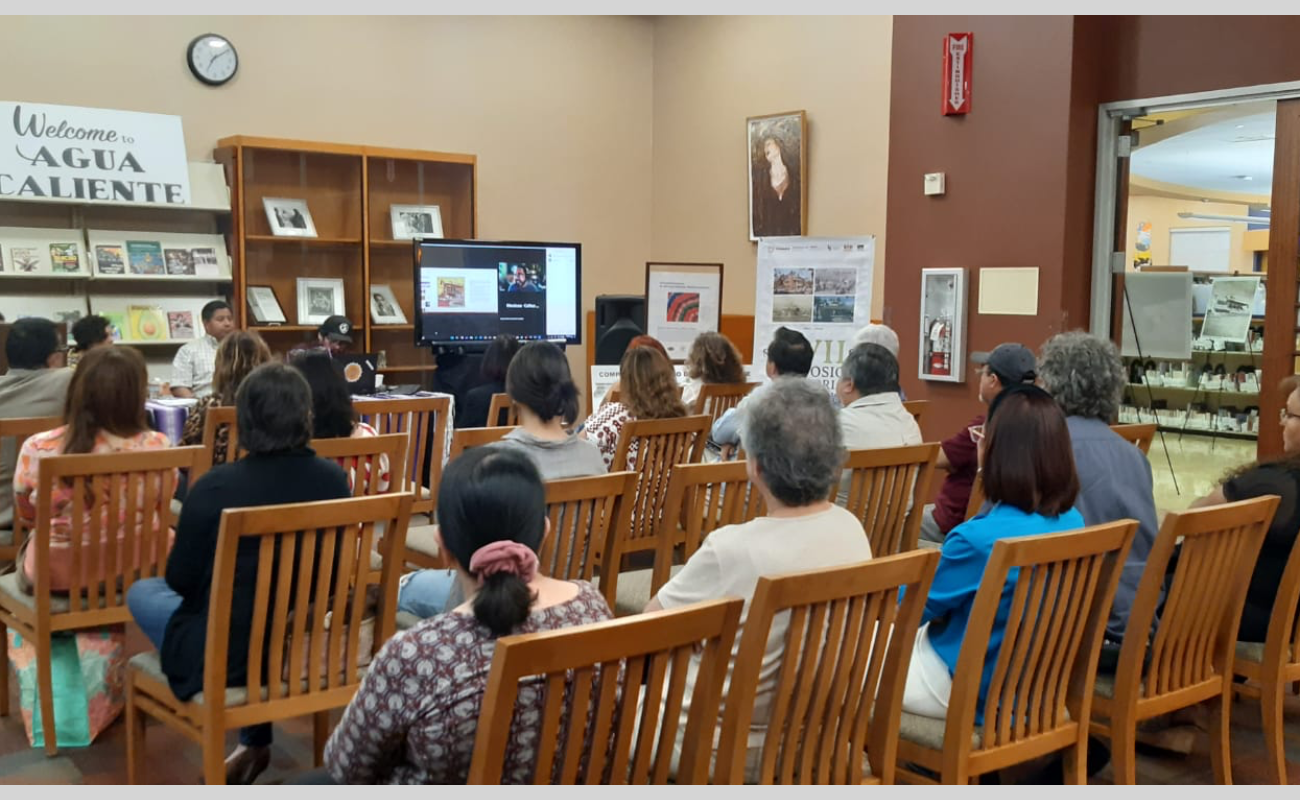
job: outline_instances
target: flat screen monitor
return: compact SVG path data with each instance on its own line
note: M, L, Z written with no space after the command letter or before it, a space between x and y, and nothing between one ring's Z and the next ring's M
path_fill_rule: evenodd
M581 344L581 246L577 244L526 242L495 242L474 240L426 239L415 244L414 295L416 299L415 344L472 346L487 343L500 334L509 334L522 341L550 340L570 344Z

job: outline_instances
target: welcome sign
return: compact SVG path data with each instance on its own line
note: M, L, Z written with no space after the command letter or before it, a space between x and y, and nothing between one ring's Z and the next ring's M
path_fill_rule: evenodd
M0 101L0 198L21 200L182 206L190 204L189 176L181 120L179 116L20 102Z

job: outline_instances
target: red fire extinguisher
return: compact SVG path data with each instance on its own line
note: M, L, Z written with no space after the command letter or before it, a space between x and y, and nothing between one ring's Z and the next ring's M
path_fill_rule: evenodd
M950 375L951 364L950 357L951 338L948 326L941 319L935 321L931 327L929 336L930 342L930 365L929 372L933 375Z

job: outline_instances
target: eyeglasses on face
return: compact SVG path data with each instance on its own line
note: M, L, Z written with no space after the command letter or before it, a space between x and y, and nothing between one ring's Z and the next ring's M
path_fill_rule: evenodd
M1295 414L1291 412L1287 408L1283 407L1280 411L1280 421L1284 424L1291 419L1300 419L1300 414Z

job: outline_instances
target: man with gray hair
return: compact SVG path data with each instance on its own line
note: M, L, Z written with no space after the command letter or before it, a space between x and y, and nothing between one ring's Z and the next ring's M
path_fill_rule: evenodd
M828 395L820 387L800 378L778 377L750 407L743 436L749 480L766 503L767 515L742 524L722 527L708 536L696 552L647 605L646 611L675 608L710 599L738 596L746 601L741 621L742 629L760 577L857 563L871 558L870 546L860 521L846 510L827 501L844 458L839 425ZM777 617L763 657L762 678L755 697L746 768L747 779L756 777L760 751L775 692L776 666L782 654L788 619ZM684 710L672 761L676 763L686 722Z
M1122 639L1134 597L1158 528L1153 493L1153 480L1149 460L1135 447L1108 427L1115 418L1126 378L1115 344L1080 331L1056 334L1042 346L1037 373L1044 389L1051 393L1066 415L1081 490L1075 504L1089 526L1124 519L1138 519L1139 527L1125 563L1107 625L1106 638L1116 643Z
M881 345L867 343L854 346L843 362L836 392L843 408L839 412L845 447L849 449L881 448L920 444L922 437L916 421L904 407L898 393L899 367L896 357Z

